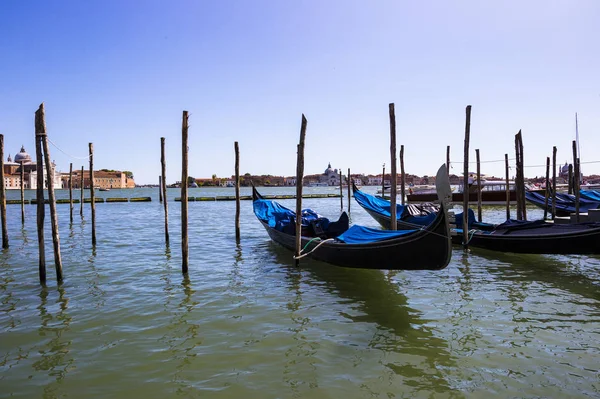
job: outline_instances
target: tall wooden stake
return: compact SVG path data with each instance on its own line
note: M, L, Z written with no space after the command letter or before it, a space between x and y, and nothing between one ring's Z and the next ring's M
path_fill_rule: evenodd
M447 171L449 177L450 175L450 146L447 146L446 157L446 167Z
M480 162L480 154L479 149L475 149L476 153L477 179L477 201L478 217L478 221L482 223L482 189L481 185Z
M84 166L81 167L80 187L80 215L83 220L83 215L84 195Z
M400 160L401 180L401 204L405 206L405 179L404 158L404 145L401 145L400 152Z
M520 132L515 135L515 154L516 162L515 185L515 190L517 206L517 220L523 220L523 213L520 190L522 186L522 182L520 180L521 176L520 149L519 140L519 136Z
M160 174L158 177L159 185L158 183L159 193L159 202L162 203L163 201L162 184L162 177ZM162 138L161 139L162 141Z
M21 208L22 224L26 223L25 222L25 208L24 203L25 205L24 192L24 183L25 185L24 178L24 169L23 162L21 162L20 173L20 178L21 182L20 186L21 202Z
M573 158L574 168L574 172L573 189L575 197L575 204L576 222L579 223L580 215L579 209L580 207L580 190L579 192L580 184L579 159L577 151L577 143L575 140L572 142Z
M505 165L506 195L506 220L510 220L510 186L509 167L508 154L505 154Z
M351 177L350 168L348 168L347 183L347 194L348 198L347 200L348 204L347 209L348 209L348 213L350 213L351 199L351 181L352 181Z
M550 166L550 157L547 157L546 164L545 186L545 195L544 212L543 219L546 220L547 218L548 211L548 207L550 188L550 180L549 176Z
M160 182L159 182L161 198L165 198L163 203L165 222L164 221L165 231L165 241L168 246L169 242L168 216L168 206L166 186L166 171L165 148L165 138L161 136L161 173Z
M397 173L396 166L397 162L396 153L396 131L395 108L394 103L390 103L389 106L390 132L390 145L391 167L390 206L391 220L390 229L393 230L397 230L397 209L396 205L397 195Z
M471 109L471 105L467 105L466 110L465 137L464 144L464 153L463 172L464 176L463 181L463 247L466 251L468 247L468 220L469 198L469 188L468 184L469 170L469 152L470 130Z
M303 184L304 162L304 156L305 138L307 125L307 121L303 113L302 116L301 129L299 143L297 147L297 160L296 183L296 217L295 234L296 232L295 241L295 263L297 267L299 265L299 261L298 257L300 256L301 248L301 237L302 233L301 231L302 219L301 215L302 205L302 192Z
M234 142L235 160L235 191L236 203L235 226L235 232L236 240L239 244L241 238L240 229L240 209L241 211L240 202L240 184L239 161L239 146L237 141Z
M0 134L0 207L2 230L2 248L7 249L9 245L7 224L6 203L6 193L4 171L4 135Z
M385 198L385 163L383 164L382 179L382 198Z
M95 218L95 202L94 181L93 158L93 143L89 143L89 167L90 191L91 209L92 241L92 245L95 246L96 244Z
M574 183L573 176L573 164L569 164L568 167L568 194L573 194L574 190L573 189L573 181Z
M342 177L341 167L339 171L340 190L340 212L343 212L343 175Z
M556 161L557 149L555 145L553 148L553 153L552 166L553 170L552 185L552 220L554 220L556 216L556 188L557 184L556 169Z
M526 198L525 193L526 192L525 188L524 165L524 151L522 135L521 130L518 132L519 138L519 142L520 164L520 181L521 187L520 191L522 208L523 220L527 220Z
M46 178L48 186L48 192L50 211L52 235L57 282L61 283L63 279L62 270L62 263L60 247L60 239L58 225L58 219L56 207L56 202L54 190L54 177L55 171L53 167L51 157L49 151L48 139L45 127L45 121L44 106L43 102L38 110L40 114L41 124L43 127L43 131L38 131L38 133L41 137L44 155L44 160L46 168Z
M39 261L39 275L41 284L45 286L46 280L45 248L44 233L45 205L44 202L44 183L43 164L42 141L42 137L38 133L45 133L45 123L41 116L40 108L35 113L35 132L36 154L36 193L37 215L37 231L38 239Z
M181 231L182 235L181 239L182 255L182 272L184 275L188 273L189 254L188 227L188 125L188 111L183 111L182 128L182 167L181 190Z
M74 164L70 163L69 178L69 196L70 216L70 223L73 223L73 186L72 182L73 172L73 165Z

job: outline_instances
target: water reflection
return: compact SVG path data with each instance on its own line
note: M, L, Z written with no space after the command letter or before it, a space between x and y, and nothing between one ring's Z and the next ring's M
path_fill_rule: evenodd
M585 256L556 256L521 254L504 253L484 250L478 250L475 255L486 260L482 263L487 265L487 270L497 278L514 282L519 281L523 283L538 282L549 288L556 288L584 298L593 300L596 305L600 305L600 271L598 267L600 263L597 258ZM527 291L527 287L523 285L523 290Z
M39 359L31 365L37 371L44 371L55 380L45 385L44 390L44 397L58 397L59 384L71 370L75 369L74 363L74 359L70 352L71 340L65 338L68 331L72 318L67 312L69 301L63 287L57 287L58 297L57 303L59 308L53 310L54 306L48 306L48 298L49 292L47 288L43 287L40 292L40 305L38 308L41 321L38 331L40 337L47 337L46 339L42 338L43 347L38 350Z
M299 269L292 266L290 252L273 243L269 248L275 257L278 263L289 266L288 277L292 291L295 295L288 304L297 327L295 331L301 335L311 319L293 313L299 310L302 299L301 281L300 277L304 271L308 277L304 283L318 287L325 287L328 292L343 300L344 307L338 314L356 323L375 323L376 330L369 341L368 347L382 351L383 357L380 363L404 379L403 383L417 390L427 390L437 392L453 392L441 369L455 366L454 360L448 350L448 343L434 334L434 328L429 325L429 321L423 319L418 311L409 307L407 297L399 292L395 280L396 272L388 273L376 270L341 268L310 260L304 261ZM298 351L303 350L308 354L315 349L310 342L298 343ZM361 359L356 359L357 367ZM393 353L401 356L388 356ZM364 389L370 390L365 384Z

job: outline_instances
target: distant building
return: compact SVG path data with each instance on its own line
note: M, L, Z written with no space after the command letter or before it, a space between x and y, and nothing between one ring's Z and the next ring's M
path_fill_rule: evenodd
M22 170L24 175L23 182L24 189L37 189L37 177L38 173L37 168L37 163L32 161L31 157L25 150L23 145L20 151L13 160L9 154L7 161L4 164L4 177L6 189L20 189L21 185L21 172ZM55 190L63 188L61 177L61 173L56 170L56 166L54 162L51 163L51 174ZM44 188L48 189L48 183L45 165L43 169Z
M331 163L329 163L327 168L322 175L319 176L319 183L325 183L330 186L339 186L340 184L340 178L338 169L334 169L331 167Z
M97 188L109 189L128 188L135 188L135 182L133 177L129 172L116 171L100 170L98 171L94 171L94 187ZM73 173L73 188L81 189L81 170L75 170ZM89 170L83 170L83 188L90 188L90 175ZM69 174L64 173L62 176L64 187L68 187Z

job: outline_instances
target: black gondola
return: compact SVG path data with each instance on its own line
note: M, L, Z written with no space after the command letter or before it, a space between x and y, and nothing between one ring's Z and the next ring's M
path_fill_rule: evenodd
M508 220L507 222L497 225L482 223L474 223L469 232L468 246L504 252L539 254L600 254L600 223L557 224L546 222L542 220L532 221L520 221ZM462 244L463 238L462 229L457 229L456 234L452 235L453 244ZM462 220L462 214L456 214L457 222Z
M555 203L556 216L568 216L572 213L576 213L576 198L572 195L561 193L556 193L556 205ZM591 209L598 209L600 206L600 201L585 197L579 199L579 210L583 213ZM526 200L542 209L545 209L545 196L534 192L526 192ZM547 211L552 212L552 195L550 195L548 199L548 206Z
M398 230L420 228L430 223L434 220L439 209L438 205L431 203L420 204L396 205L397 227ZM353 192L355 201L376 221L385 229L390 229L391 225L391 208L390 201L384 198L374 196L366 193L357 188L353 182Z
M314 219L309 223L303 223L301 242L302 247L312 258L338 266L357 268L395 270L439 270L447 266L451 257L451 243L448 222L445 208L442 204L441 211L429 225L417 230L391 231L372 229L355 225L349 228L348 217L344 211L338 221L330 223L321 223L323 219ZM292 228L295 213L273 201L263 199L255 188L253 188L253 202L255 214L273 241L293 251L295 247L295 232ZM444 198L451 193L444 164L438 172L437 187L440 198ZM274 218L268 217L263 213L265 207L273 207L284 214L287 219L287 224L274 223ZM356 231L376 236L378 241L360 243L347 238Z

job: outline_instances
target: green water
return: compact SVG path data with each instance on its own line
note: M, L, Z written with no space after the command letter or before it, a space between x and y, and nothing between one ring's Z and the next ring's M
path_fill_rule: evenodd
M156 189L135 189L97 193L104 197L153 196L153 202L97 204L97 248L91 246L90 204L85 204L83 221L76 204L74 222L69 224L69 205L58 204L64 284L56 287L48 214L46 241L48 287L39 286L35 206L26 205L26 223L22 227L19 205L7 205L10 247L0 254L0 397L60 397L163 398L168 397L255 398L426 398L533 397L572 398L600 396L600 258L581 256L545 256L502 254L474 249L468 256L456 249L449 267L439 272L388 272L343 269L308 260L295 268L289 252L273 244L253 215L250 201L242 202L241 244L234 243L235 202L198 202L189 204L190 257L189 280L181 276L180 203L173 201L179 190L169 192L171 246L164 245L162 204L158 202ZM339 215L340 199L308 199L303 204L333 218ZM350 208L354 223L377 226L354 202ZM233 189L193 189L193 195L232 195ZM503 208L485 208L487 220L500 220ZM290 189L263 189L267 194L294 191ZM19 198L19 192L9 192L9 198ZM295 200L281 200L292 208ZM65 199L67 191L57 193ZM534 208L529 214L540 215Z

